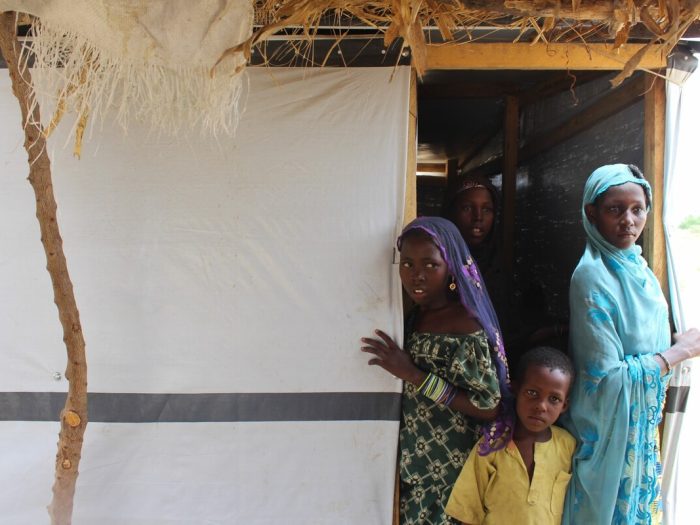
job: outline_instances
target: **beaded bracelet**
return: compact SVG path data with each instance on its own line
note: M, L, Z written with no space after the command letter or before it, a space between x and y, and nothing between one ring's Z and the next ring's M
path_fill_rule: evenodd
M430 373L427 374L424 380L418 388L417 387L418 392L423 392L423 388L424 388L427 382L431 377L432 374Z
M452 385L443 379L430 372L419 388L418 391L436 403L441 404L449 405L456 395L457 389Z
M451 404L455 397L458 389L452 385L450 385L452 389L451 393L449 395L445 400L443 403L444 405L448 406Z
M670 363L666 357L661 353L656 353L655 355L659 357L663 362L665 365L667 369L667 373L671 373L672 367Z

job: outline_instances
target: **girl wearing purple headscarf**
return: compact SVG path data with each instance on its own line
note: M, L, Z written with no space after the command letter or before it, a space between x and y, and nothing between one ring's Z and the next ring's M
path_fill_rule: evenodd
M458 229L448 220L435 217L421 217L409 223L397 242L400 253L400 276L404 289L417 306L409 315L406 324L405 350L401 349L387 334L377 329L377 338L363 338L361 350L372 354L369 365L378 365L404 381L400 435L400 523L407 525L441 525L458 523L443 512L452 488L468 454L479 438L479 429L485 437L482 453L502 448L510 438L510 415L502 408L512 406L507 367L498 322L480 274Z

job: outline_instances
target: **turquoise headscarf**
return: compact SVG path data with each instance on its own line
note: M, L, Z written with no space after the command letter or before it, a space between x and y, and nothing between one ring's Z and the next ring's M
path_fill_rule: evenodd
M582 218L584 229L587 235L587 248L591 247L591 252L587 249L581 263L590 255L594 257L598 254L608 260L621 265L638 279L646 276L647 264L641 256L641 247L634 245L626 250L620 250L604 239L596 227L588 220L585 209L586 205L595 203L598 198L610 188L631 182L640 185L643 189L647 198L647 210L651 206L652 200L651 187L646 180L635 175L631 168L625 164L614 164L600 167L593 172L587 181L584 190L582 210ZM619 274L622 279L626 278L627 274Z
M626 164L602 166L592 173L585 185L581 216L587 236L587 247L572 277L570 292L570 347L578 378L571 394L569 415L565 422L578 441L562 524L653 524L660 511L660 467L657 435L668 377L662 377L654 354L665 350L671 345L667 305L657 280L641 256L641 250L637 245L623 251L607 242L586 216L585 205L592 204L611 187L631 182L642 186L651 205L651 187Z

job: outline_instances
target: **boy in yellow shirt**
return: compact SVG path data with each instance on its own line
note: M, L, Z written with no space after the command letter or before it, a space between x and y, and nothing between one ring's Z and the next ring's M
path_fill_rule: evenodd
M456 482L446 507L446 513L467 525L560 525L567 486L571 476L571 459L577 442L567 431L552 425L567 408L569 391L574 377L574 370L570 359L560 351L547 347L538 347L521 356L513 388L516 399L516 421L512 439L505 448L484 456L479 454L479 443L473 448Z

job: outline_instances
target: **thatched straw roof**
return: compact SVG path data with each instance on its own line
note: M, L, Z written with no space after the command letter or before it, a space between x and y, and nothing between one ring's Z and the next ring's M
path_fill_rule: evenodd
M18 24L38 22L27 47L44 71L59 70L58 87L47 90L56 104L54 117L45 130L50 132L66 110L76 112L76 152L80 151L81 135L89 116L93 122L101 107L111 103L116 86L124 86L124 92L148 95L145 103L123 97L120 114L126 114L128 109L141 115L151 115L161 128L177 130L180 122L201 122L203 129L235 129L235 119L229 118L236 106L238 89L234 78L255 53L265 61L265 42L274 39L288 44L293 55L311 52L316 38L330 39L333 43L327 53L359 31L373 39L383 39L384 46L406 50L395 55L399 61L409 55L419 74L425 72L429 45L435 42L447 46L478 40L488 26L490 36L509 42L532 43L579 43L608 42L617 47L630 41L646 43L628 61L613 83L620 83L638 67L648 50L652 48L666 56L689 28L700 19L700 0L507 0L225 0L227 19L220 13L208 18L194 7L173 12L170 19L181 20L177 35L187 26L196 37L196 29L189 18L205 18L216 31L217 38L206 61L196 61L196 56L181 53L172 67L127 64L123 56L118 53L108 56L102 48L104 38L83 35L83 30L95 30L93 24L79 23L70 15L62 14L55 28L41 15L45 3L39 0L0 0L0 10L27 10L30 14L17 16ZM144 2L140 8L155 11L154 4L169 8L164 2ZM211 95L207 113L201 110L203 93ZM142 42L152 41L159 51L161 42L147 32ZM206 42L214 33L210 28L202 31L201 41ZM193 62L187 75L182 78L183 62ZM166 73L175 79L166 83L158 79ZM192 93L190 104L183 100L182 92ZM150 87L141 89L134 78L143 80ZM44 43L37 35L54 35ZM325 65L326 59L314 60L314 65ZM202 46L195 46L193 55L198 55ZM167 41L177 47L178 37ZM70 0L59 0L72 8ZM110 79L118 73L118 82ZM162 110L169 103L170 112Z
M689 27L700 18L700 0L573 0L569 3L558 0L317 0L258 0L255 6L255 17L257 29L251 38L236 49L243 49L249 58L254 46L281 31L296 33L313 38L321 26L347 27L351 25L372 28L381 33L387 46L398 39L402 46L410 47L414 63L420 73L424 67L427 42L425 28L431 27L438 28L442 42L464 42L472 39L471 29L486 25L490 27L519 30L516 40L534 42L580 42L609 41L618 46L638 37L650 44L663 44L668 53ZM633 69L642 52L629 63L629 71ZM342 39L342 30L337 37Z

